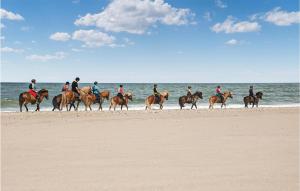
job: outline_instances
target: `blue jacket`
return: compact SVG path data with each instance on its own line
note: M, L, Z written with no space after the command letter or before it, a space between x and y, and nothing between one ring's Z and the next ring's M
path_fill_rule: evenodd
M92 93L95 94L100 94L100 90L98 86L97 85L93 85L92 88Z

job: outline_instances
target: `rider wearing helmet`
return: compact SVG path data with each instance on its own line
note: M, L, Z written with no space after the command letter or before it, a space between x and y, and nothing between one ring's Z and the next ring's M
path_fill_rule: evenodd
M92 87L92 92L96 97L97 100L101 99L100 98L100 89L97 84L99 83L96 81L95 81L93 86Z
M71 84L67 81L62 88L62 92L65 92L69 90L69 84Z
M188 86L187 93L187 100L190 101L192 97L192 90L191 86Z
M118 93L117 96L124 101L124 97L125 93L123 86L124 85L120 85L118 89Z
M255 96L253 90L253 86L251 85L249 89L249 97L252 97L253 99L254 102L255 100Z
M220 85L218 85L216 89L216 96L217 96L221 99L221 103L225 102L224 101L224 99L223 94L222 94Z
M73 82L72 81L71 90L75 93L75 97L78 99L80 95L78 89L78 83L80 80L79 76L78 78L77 76Z
M30 84L29 87L29 93L37 99L38 99L38 97L36 85L36 80L34 79L32 79Z
M153 93L155 97L156 101L156 102L160 102L160 94L157 90L157 84L154 84Z

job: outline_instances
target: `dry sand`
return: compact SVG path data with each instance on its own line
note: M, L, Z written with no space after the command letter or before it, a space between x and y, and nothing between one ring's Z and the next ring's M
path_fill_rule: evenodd
M99 191L103 190L136 191L148 190L153 191L201 191L297 191L299 187L299 108L265 108L263 109L239 109L183 111L176 110L147 112L143 111L115 112L52 112L30 113L1 113L2 149L2 191Z

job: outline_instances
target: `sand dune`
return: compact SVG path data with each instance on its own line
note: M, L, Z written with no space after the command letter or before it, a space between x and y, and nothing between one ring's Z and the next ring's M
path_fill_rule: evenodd
M92 112L52 112L30 113L1 113L2 147L2 191L54 191L58 190L67 191L81 191L118 190L123 191L144 190L197 191L201 190L212 191L218 190L243 191L297 191L299 184L299 108L263 108L259 109L240 109L183 111L175 110L164 111Z

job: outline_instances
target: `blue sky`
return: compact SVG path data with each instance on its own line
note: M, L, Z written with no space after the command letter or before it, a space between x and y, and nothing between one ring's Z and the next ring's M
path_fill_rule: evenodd
M197 83L212 82L299 82L299 28L300 16L298 0L190 0L186 1L172 0L56 0L1 0L1 82L26 82L35 77L39 82L58 82L71 81L78 75L83 82L91 82L96 80L100 82L193 82Z

